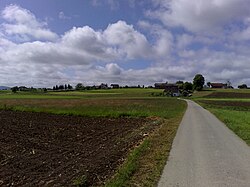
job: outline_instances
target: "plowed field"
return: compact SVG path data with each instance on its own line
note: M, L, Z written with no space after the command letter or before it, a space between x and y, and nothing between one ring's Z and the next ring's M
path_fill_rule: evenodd
M240 99L246 98L250 98L250 93L246 93L234 92L214 92L206 96L208 98L242 98Z
M234 107L241 107L250 108L250 102L233 101L228 101L212 100L200 100L199 102L210 105L215 105L223 107L227 106Z
M87 184L90 186L100 184L108 177L112 176L115 170L127 155L130 149L136 145L142 139L144 133L152 130L152 124L147 118L91 118L71 116L61 116L42 113L15 112L13 111L0 111L0 186L72 186L74 179L83 176L87 176Z

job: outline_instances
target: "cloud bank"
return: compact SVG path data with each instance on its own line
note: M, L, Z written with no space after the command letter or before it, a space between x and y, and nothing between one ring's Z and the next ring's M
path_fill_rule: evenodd
M186 80L191 81L196 73L202 73L208 81L224 81L229 80L235 84L246 83L250 85L250 55L249 51L250 27L250 12L247 8L250 4L248 0L220 0L206 1L196 0L192 1L184 0L152 0L151 3L153 8L145 11L145 16L143 20L139 20L136 26L121 20L110 24L103 30L96 30L88 26L74 27L60 36L49 29L47 22L39 19L30 11L17 5L9 5L2 10L1 16L4 21L0 24L0 84L36 86L51 86L55 84L66 83L74 84L81 82L86 84L113 83L128 84L132 85L143 84L149 85L159 81L167 81ZM139 63L141 68L129 68L130 63ZM63 12L59 12L58 16L62 19L66 18ZM96 0L96 5L100 6ZM112 4L113 0L108 2Z

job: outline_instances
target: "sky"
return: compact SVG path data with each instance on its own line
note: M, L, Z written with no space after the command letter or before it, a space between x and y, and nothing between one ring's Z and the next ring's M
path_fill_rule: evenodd
M57 84L73 84L82 83L86 85L97 85L103 83L117 83L123 85L152 85L157 82L175 82L179 80L192 81L194 76L199 73L205 77L206 82L225 82L230 81L236 87L240 84L250 84L250 0L127 0L21 0L0 0L0 85L15 86L51 87Z

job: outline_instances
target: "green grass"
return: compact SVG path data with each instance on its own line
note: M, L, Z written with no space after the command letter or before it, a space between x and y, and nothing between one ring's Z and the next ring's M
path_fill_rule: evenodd
M126 89L124 88L122 89L117 89L97 90L93 90L73 91L49 91L45 93L41 92L21 92L13 93L10 91L0 91L0 99L33 99L31 98L38 99L64 99L79 98L77 99L86 98L111 98L118 97L116 98L129 97L129 98L136 97L149 97L154 93L162 93L163 91L164 90L156 89L144 89L130 88Z
M61 92L41 93L19 92L15 94L10 92L0 95L0 109L6 109L22 111L39 112L44 112L56 114L70 115L91 116L106 117L104 116L113 117L127 116L132 117L139 117L158 116L166 118L171 118L177 115L180 109L184 106L183 102L179 101L175 98L159 97L151 97L152 93L161 93L163 90L147 89L117 89L111 90L97 90L78 92Z
M124 187L128 186L129 181L132 176L133 176L134 172L138 169L139 163L138 161L140 156L142 156L147 149L149 145L149 141L147 140L145 140L141 145L133 150L128 157L126 161L120 168L114 178L106 183L105 187Z
M124 116L137 117L141 117L158 116L166 118L171 118L179 114L179 110L186 104L176 99L168 98L148 98L134 99L125 98L121 99L89 99L73 100L57 99L57 103L50 99L48 100L42 99L44 100L29 99L23 100L0 100L0 108L4 109L8 109L21 111L40 112L44 112L56 114L73 115L85 116L96 117L94 116L103 117L107 116L110 117L117 117Z

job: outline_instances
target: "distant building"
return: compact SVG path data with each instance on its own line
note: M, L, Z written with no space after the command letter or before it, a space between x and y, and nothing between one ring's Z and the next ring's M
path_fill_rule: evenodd
M156 90L157 89L165 89L165 88L167 84L168 83L156 83L154 85Z
M224 89L228 88L227 87L227 84L219 83L211 83L210 86L211 84L211 88Z
M108 89L108 85L103 83L99 86L99 89Z
M180 93L179 88L177 84L167 84L166 83L164 92L170 94L171 96L175 96L176 97L180 96Z
M120 88L119 84L111 84L111 86L110 84L111 88L115 89Z

